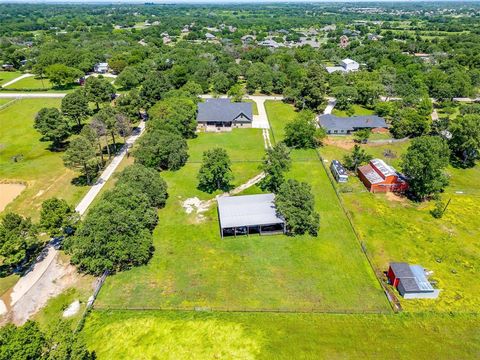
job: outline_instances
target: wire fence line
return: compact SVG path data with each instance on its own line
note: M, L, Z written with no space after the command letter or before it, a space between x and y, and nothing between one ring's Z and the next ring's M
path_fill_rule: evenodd
M243 313L275 313L298 314L374 314L383 315L390 314L393 312L383 309L366 309L362 310L352 309L323 309L319 308L299 309L271 308L265 308L219 307L201 306L183 307L167 306L169 307L153 306L131 306L117 307L111 306L95 305L94 307L95 311L154 311L173 312L177 311L186 312L198 312Z
M335 180L333 179L326 166L323 158L317 148L316 151L318 159L321 163L334 190L337 198L344 213L347 219L358 243L369 265L374 273L376 278L384 293L391 307L394 312L401 312L402 308L400 302L396 296L386 285L383 279L383 272L376 267L373 262L368 252L367 246L362 240L355 227L353 221L350 214L346 208L342 198L335 184Z

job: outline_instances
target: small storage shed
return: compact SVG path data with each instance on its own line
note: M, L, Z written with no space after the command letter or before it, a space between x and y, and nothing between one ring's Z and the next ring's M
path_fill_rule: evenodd
M220 227L221 237L242 235L257 234L263 235L268 234L272 234L285 233L285 221L277 212L274 203L275 194L260 194L258 195L250 195L238 196L220 197L217 199L218 205L218 212Z
M332 160L330 167L332 174L337 181L338 182L347 182L348 180L348 174L346 170L338 160Z
M405 299L424 298L429 298L434 299L438 297L440 290L434 288L428 280L425 274L425 269L419 265L412 265L402 262L390 263L389 269L387 274L390 284L392 284Z
M359 167L358 172L359 179L362 181L369 191L374 193L379 192L405 192L408 188L408 183L403 175L399 173L392 167L380 159L372 159L369 164Z

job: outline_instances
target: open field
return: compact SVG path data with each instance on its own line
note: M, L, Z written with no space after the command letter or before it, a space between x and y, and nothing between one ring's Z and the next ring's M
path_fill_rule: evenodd
M12 202L7 206L6 210L18 212L24 215L38 218L41 204L44 200L53 196L64 198L71 204L75 204L86 191L88 187L71 185L71 181L76 175L73 171L64 167L62 159L63 153L50 151L48 147L49 143L40 141L41 136L33 127L33 121L36 114L42 107L58 107L61 99L23 99L0 111L0 147L0 181L17 182L26 184L27 188ZM21 159L15 162L12 158L21 154Z
M52 84L49 80L45 78L41 79L33 76L25 78L24 78L6 87L6 89L12 89L27 90L31 89L40 90L48 90L52 88Z
M99 359L155 359L159 358L178 359L370 359L477 359L480 352L480 333L478 326L480 319L476 316L454 316L427 314L371 315L289 314L232 313L167 312L151 311L94 311L87 320L83 333L90 349L95 351Z
M437 287L442 289L439 299L431 301L426 300L414 301L401 299L404 309L410 311L434 310L439 311L470 311L477 312L480 299L480 287L476 279L479 274L480 262L478 255L480 248L477 240L480 235L480 226L476 226L480 209L480 186L477 180L480 175L480 166L466 170L449 167L447 171L450 176L450 185L443 196L444 200L452 199L443 219L434 219L429 212L434 206L433 202L414 203L404 198L381 194L370 194L356 177L351 177L348 184L338 186L343 198L359 234L374 262L379 269L387 269L389 261L405 261L422 265L433 272L431 279L437 283ZM397 158L385 160L396 168L401 169L401 154L405 152L409 145L405 143L378 146L372 145L363 145L367 152L376 157L385 158L384 151L388 149L393 151ZM322 157L329 160L336 159L341 160L348 151L332 145L321 148Z
M360 105L354 104L352 107L354 111L354 116L370 115L374 115L374 111L366 108ZM341 110L334 108L332 112L332 114L337 116L344 117L348 117L347 111Z
M235 162L240 161L244 162L249 161L259 161L263 155L264 149L264 144L261 130L257 129L248 128L246 129L236 129L230 132L218 133L199 133L197 138L190 140L188 143L190 150L189 152L190 156L189 161L194 162L201 162L203 157L203 152L216 147L221 147L227 150L232 161Z
M22 75L22 73L17 71L0 71L0 86Z
M214 197L196 189L196 177L200 163L190 163L177 172L163 172L163 176L169 184L170 197L166 207L159 212L159 225L154 233L155 254L149 264L108 278L98 298L97 307L122 307L184 308L201 307L237 309L275 309L302 310L319 309L327 311L372 311L389 312L389 305L363 255L326 175L318 160L295 163L289 176L310 183L317 198L316 205L321 217L321 229L318 237L303 236L294 238L281 235L260 237L256 236L220 239L216 209L215 205L199 217L195 212L187 215L181 205L182 201L195 196L203 200ZM215 134L202 134L196 139L189 141L191 153L225 141L220 138L229 139L227 148L233 157L246 144L253 144L246 160L260 159L263 154L263 143L260 138L261 129L238 129L231 133ZM234 162L232 168L235 178L234 185L239 185L259 173L258 162Z

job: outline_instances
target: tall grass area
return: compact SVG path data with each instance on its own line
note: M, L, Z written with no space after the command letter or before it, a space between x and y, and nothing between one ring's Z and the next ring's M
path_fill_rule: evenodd
M478 330L479 318L475 317L424 314L412 315L349 315L303 314L220 313L135 311L94 311L88 318L83 332L90 350L95 350L98 359L157 359L161 358L178 359L371 359L476 359L480 351L480 334Z
M216 203L206 212L198 215L195 211L188 215L182 207L182 202L189 198L212 199L216 194L206 194L197 189L197 174L200 164L191 162L177 172L165 172L161 175L168 181L170 195L166 208L159 211L159 225L154 233L155 253L149 264L108 278L99 296L97 305L101 307L117 307L185 308L202 307L241 310L270 309L344 311L372 311L389 312L389 306L373 274L362 254L325 173L318 160L307 162L295 162L289 176L311 184L317 199L316 205L321 217L321 228L318 237L305 236L289 237L284 235L268 236L255 236L220 239ZM200 134L199 138L189 141L191 158L196 159L205 148L223 144L233 159L245 155L245 162L234 162L232 168L235 178L234 185L239 185L259 173L258 162L249 162L255 159L260 160L264 152L260 129L236 129L232 133L214 134ZM261 191L255 187L247 193Z
M48 149L49 142L40 142L41 135L33 128L34 118L37 112L44 107L59 107L61 99L22 99L0 111L0 143L2 147L0 154L0 181L21 182L27 185L26 189L12 202L8 205L5 211L15 211L38 220L41 204L44 200L54 196L66 199L72 205L77 203L82 195L87 191L87 186L76 186L71 184L72 179L77 176L73 171L68 169L63 165L62 152L55 152ZM22 155L16 163L12 157Z

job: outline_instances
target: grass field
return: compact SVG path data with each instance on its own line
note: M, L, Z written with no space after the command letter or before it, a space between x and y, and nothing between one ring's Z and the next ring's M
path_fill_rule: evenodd
M351 177L348 184L339 186L339 189L349 188L349 192L342 192L342 196L362 240L366 243L368 251L379 269L387 269L389 261L405 261L422 265L433 272L431 278L442 291L438 300L432 301L425 300L415 301L401 299L404 309L410 311L434 310L439 311L466 311L478 312L478 304L480 300L480 286L475 279L479 277L480 261L478 257L480 246L477 240L480 236L480 226L476 226L480 209L480 185L478 181L480 174L480 165L475 168L466 170L449 167L447 171L450 177L450 185L443 196L445 200L452 199L443 219L435 219L429 214L434 204L430 202L418 204L405 199L367 192L362 183L355 177ZM408 146L408 142L397 144L376 146L372 145L363 145L366 151L376 157L385 159L384 153L388 148L397 156L386 161L400 170L401 166L401 154L405 152ZM322 156L328 160L337 159L341 160L348 151L335 146L326 146L321 149Z
M195 213L188 215L181 206L181 201L196 196L202 199L211 199L214 195L207 194L196 189L196 176L200 163L189 163L179 171L162 173L169 185L170 198L165 209L159 211L160 224L154 232L155 255L147 266L138 268L110 277L105 284L96 303L101 307L170 307L191 308L195 306L236 309L322 309L328 311L388 311L390 307L363 256L326 175L318 159L304 162L296 161L289 176L310 183L317 197L317 208L321 217L321 230L318 237L256 236L220 239L216 209L212 207L200 220ZM264 153L260 129L238 129L230 133L216 134L208 133L190 141L191 159L196 159L209 144L225 144L233 159L245 152L245 160L261 159ZM235 175L235 186L259 173L257 162L234 162L232 168ZM247 192L260 191L256 187Z
M217 313L137 311L94 311L87 320L83 333L91 350L95 350L99 360L108 359L318 359L475 359L480 352L480 334L478 330L479 318L474 317L425 314L409 315L346 315L310 314Z
M48 90L52 88L52 85L49 80L45 78L43 79L38 78L33 76L25 78L24 78L6 87L6 89L14 89L25 90L29 89L42 90Z
M0 111L0 142L1 146L0 155L0 180L5 181L26 183L27 187L13 202L9 204L6 210L18 212L27 216L38 218L41 204L44 200L54 196L66 199L70 204L76 204L80 198L86 191L88 187L75 186L70 183L77 174L64 167L62 159L63 153L50 151L48 147L49 143L40 141L41 136L33 127L33 121L36 114L42 107L58 107L61 99L23 99ZM12 161L12 157L21 154L23 158L17 162Z
M22 73L17 71L0 71L0 86L8 82L9 81L14 79L22 75Z
M354 104L352 107L354 111L354 116L370 115L374 115L374 111L366 108L360 105ZM337 116L344 117L348 117L347 111L341 110L334 108L332 112L332 114Z

